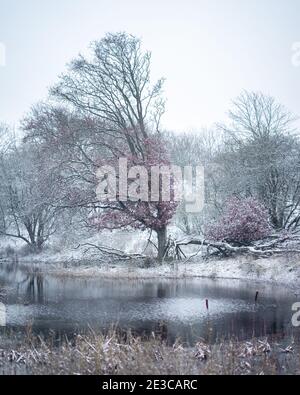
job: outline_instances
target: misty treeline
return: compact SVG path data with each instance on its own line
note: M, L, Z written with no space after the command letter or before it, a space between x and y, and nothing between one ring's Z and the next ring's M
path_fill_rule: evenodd
M297 232L300 224L300 147L299 134L294 127L295 118L273 98L262 93L244 92L232 102L226 123L216 125L213 129L179 134L161 129L161 121L165 111L164 78L152 83L151 76L151 53L143 51L140 39L124 33L112 34L93 44L91 57L80 56L71 62L64 74L59 77L58 82L50 91L48 100L34 106L21 122L21 130L14 134L7 126L1 125L0 172L0 235L23 240L32 252L40 252L51 237L78 233L81 237L108 229L123 229L144 230L154 234L159 259L163 259L168 241L168 226L175 223L185 234L207 237L211 226L222 217L228 201L233 198L238 200L253 199L265 208L272 232ZM205 166L205 209L198 215L185 213L184 206L173 202L99 202L96 195L97 182L96 171L103 164L115 164L119 157L128 157L131 165L143 165L147 168L160 163L179 165Z

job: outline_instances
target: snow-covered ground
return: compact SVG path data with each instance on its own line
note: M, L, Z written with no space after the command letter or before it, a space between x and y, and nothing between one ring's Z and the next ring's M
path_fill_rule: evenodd
M108 231L103 231L90 237L85 237L78 241L78 237L72 238L72 235L68 235L68 239L61 236L52 239L51 243L47 244L42 253L38 254L22 254L22 249L24 249L24 243L16 239L2 238L0 242L0 253L5 256L5 250L9 248L17 253L20 261L28 263L47 263L45 264L61 263L70 264L86 262L97 264L103 258L97 249L93 248L91 245L108 247L130 254L137 253L151 257L155 257L156 253L155 249L152 244L149 244L149 232L136 231L115 231L112 232ZM169 228L169 234L174 238L179 238L185 235L179 229L174 226ZM156 243L154 234L151 240Z
M291 287L296 287L300 286L300 259L295 257L280 257L275 258L254 260L250 256L249 258L243 257L230 259L208 260L198 259L187 263L179 262L153 267L147 269L138 267L132 263L111 265L95 266L66 267L64 268L52 265L47 269L51 272L58 275L63 275L79 277L92 277L99 276L105 278L128 279L135 279L166 278L177 279L199 277L251 280L257 282L267 282L277 284L284 284Z
M144 232L125 232L113 233L107 232L96 235L82 243L80 248L78 243L62 244L59 248L55 245L49 246L43 253L38 255L18 256L19 262L31 265L38 265L45 271L50 272L56 275L65 276L93 277L98 276L108 278L132 279L167 278L177 279L182 278L202 277L232 279L241 279L262 282L270 282L276 284L283 284L294 287L300 286L300 257L294 254L266 259L255 259L250 256L243 256L236 258L206 260L202 258L200 253L192 259L182 262L165 263L161 266L146 268L140 267L139 262L133 261L122 263L109 262L101 257L96 250L87 250L86 243L108 246L130 253L141 253L145 252L149 235ZM184 252L191 254L200 251L194 248ZM147 255L156 254L148 246Z

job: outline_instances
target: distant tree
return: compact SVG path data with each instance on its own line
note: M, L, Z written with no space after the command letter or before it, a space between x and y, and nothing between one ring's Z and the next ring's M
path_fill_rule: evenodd
M243 92L233 103L229 116L231 123L221 127L225 137L225 145L222 153L216 157L216 161L219 165L219 183L225 193L222 197L221 202L228 196L234 194L242 198L249 197L254 197L263 203L269 211L272 224L276 229L286 229L295 230L300 224L300 141L293 128L294 117L281 105L276 102L274 98L258 93Z
M58 199L59 182L53 173L49 172L49 162L45 163L38 152L31 146L18 147L12 140L9 146L0 156L0 234L22 240L30 246L32 252L38 252L42 250L44 244L55 231L58 217L58 210L53 206L54 200Z
M246 245L250 243L264 238L270 235L271 229L269 218L268 211L262 204L255 199L249 198L243 200L233 197L228 202L225 207L224 213L217 223L210 226L207 231L207 238L216 241L224 241L230 243L236 243Z
M185 234L204 234L207 224L211 219L214 214L220 212L216 209L217 203L218 188L222 185L216 177L217 176L215 160L217 156L223 148L223 144L222 137L218 131L202 129L197 132L184 133L180 134L166 133L165 136L171 155L172 163L182 167L185 166L203 166L205 174L205 206L202 212L198 214L187 213L183 204L178 207L176 218L176 224Z

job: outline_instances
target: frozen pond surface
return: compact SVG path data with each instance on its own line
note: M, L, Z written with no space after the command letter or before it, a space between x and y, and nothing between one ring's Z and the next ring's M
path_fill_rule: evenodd
M7 328L23 330L31 324L35 333L54 331L59 334L70 335L75 332L86 330L90 327L99 330L104 330L117 323L123 329L130 328L139 333L149 334L155 332L172 341L179 336L184 341L192 343L201 338L212 340L234 336L243 339L274 334L291 334L292 303L300 300L294 292L285 287L264 286L240 281L203 279L187 280L141 280L135 281L91 279L58 278L15 265L1 264L0 269L0 288L4 289L6 294L4 298L7 312ZM206 308L205 299L209 299L209 314ZM258 303L255 303L255 292L259 291ZM294 329L296 336L299 329Z

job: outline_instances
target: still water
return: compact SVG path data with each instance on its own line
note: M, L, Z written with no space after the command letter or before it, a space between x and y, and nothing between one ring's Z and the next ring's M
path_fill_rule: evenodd
M265 286L241 281L204 279L168 280L140 280L136 281L91 279L58 278L54 276L42 274L38 269L28 268L13 264L4 264L0 265L0 290L5 292L4 300L6 307L6 328L22 331L31 326L34 332L45 334L50 331L60 335L71 335L76 332L81 332L92 328L96 330L107 330L113 323L122 329L131 328L134 332L147 335L154 332L173 342L177 337L190 344L200 339L213 341L233 336L243 340L255 336L300 334L300 329L292 328L291 322L292 312L292 304L300 299L293 291L285 287ZM255 294L259 291L258 300L255 304ZM209 311L206 306L206 300L209 300Z

